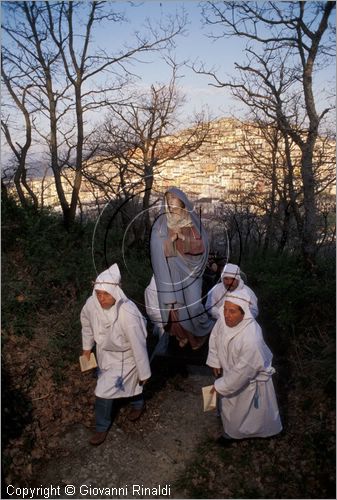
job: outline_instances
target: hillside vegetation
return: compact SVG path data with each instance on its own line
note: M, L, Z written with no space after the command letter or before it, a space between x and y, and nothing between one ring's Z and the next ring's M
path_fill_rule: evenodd
M92 238L94 227L93 223L75 224L68 233L58 216L47 212L41 213L21 209L11 199L3 200L2 215L2 394L3 474L4 484L15 480L20 485L29 484L39 467L39 461L51 458L59 436L70 424L81 423L90 427L92 416L88 410L94 400L82 391L84 380L78 370L78 357L81 347L79 313L92 288L91 282L106 265L104 254L98 252L93 260ZM249 278L249 284L257 294L261 311L259 319L274 355L277 374L275 380L286 434L294 437L284 442L284 469L262 469L262 477L270 476L281 486L277 489L245 489L245 480L236 492L239 498L255 498L288 493L288 498L333 498L334 484L335 440L335 263L333 259L319 262L316 276L308 275L296 255L265 255L243 256L241 266ZM227 454L210 455L209 445L199 450L199 455L181 480L180 488L186 491L186 498L221 498L224 485L219 478L210 484L209 474L221 461L227 468L228 458ZM137 281L128 273L123 273L123 287L132 299L142 303L143 284L149 280L151 271L145 250L134 248L127 257L131 267L137 268L142 279ZM290 456L296 457L297 480L286 486L290 464L286 455L292 449ZM109 259L123 265L117 245L109 251ZM252 466L242 456L242 461L234 466L242 468L243 479ZM94 384L89 373L84 381Z

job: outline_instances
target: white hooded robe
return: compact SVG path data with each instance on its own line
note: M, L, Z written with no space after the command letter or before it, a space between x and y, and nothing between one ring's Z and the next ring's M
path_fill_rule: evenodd
M232 292L227 290L223 282L223 278L228 277L238 280L238 285L234 291L244 290L250 296L250 304L249 306L253 317L256 318L259 312L258 305L258 300L254 292L245 284L240 275L240 270L239 266L229 263L225 265L225 266L221 274L221 282L217 284L208 292L205 307L208 312L213 318L218 319L221 312L220 310L222 306L227 294Z
M164 333L164 329L163 324L158 298L158 294L155 279L153 275L149 284L146 288L144 292L144 299L146 308L146 312L150 320L154 326L154 335L158 335L160 339Z
M217 284L208 292L205 307L207 311L213 318L218 319L220 315L222 306L227 294L232 292L227 291L227 290L222 282ZM236 290L245 290L249 294L250 298L250 307L252 315L255 319L258 315L259 311L257 302L257 298L253 290L243 283L242 279L240 277L240 282Z
M210 336L208 357L206 363L212 368L222 368L222 376L215 381L214 385L216 390L221 396L221 416L225 433L232 438L239 439L251 437L268 437L279 433L282 428L272 377L274 370L271 365L272 359L272 354L263 339L261 328L252 316L249 307L249 296L244 290L236 291L226 295L226 300L241 306L245 313L244 319L235 327L227 327L222 312Z
M83 350L91 350L95 343L97 359L99 369L97 385L95 391L95 395L100 398L109 399L133 396L142 393L142 386L139 385L139 381L143 381L149 378L151 374L146 344L147 333L145 320L134 303L127 298L119 286L120 276L118 266L115 264L107 270L100 274L96 280L92 296L88 299L81 312ZM108 310L104 310L99 303L96 294L96 290L107 291L116 299L116 303Z

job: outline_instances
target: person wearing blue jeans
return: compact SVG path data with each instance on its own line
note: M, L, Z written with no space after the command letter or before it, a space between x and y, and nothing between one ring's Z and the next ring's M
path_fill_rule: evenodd
M116 403L121 402L125 399L123 398L118 399L107 399L96 397L95 402L96 431L101 432L107 432L112 424L115 412L118 410L119 405ZM140 416L144 409L145 404L144 399L142 394L129 398L125 398L127 400L129 400L131 408L128 418L132 421L137 420Z
M113 420L113 415L121 402L130 401L131 405L131 410L128 418L133 421L139 418L145 407L142 393L144 385L151 375L146 343L147 332L145 320L134 303L126 297L120 286L121 277L118 266L114 264L96 278L92 296L88 299L81 312L83 355L89 359L93 347L96 346L96 352L98 367L98 377L95 391L96 399L95 405L96 425L96 431L90 440L91 445L99 445L104 442Z

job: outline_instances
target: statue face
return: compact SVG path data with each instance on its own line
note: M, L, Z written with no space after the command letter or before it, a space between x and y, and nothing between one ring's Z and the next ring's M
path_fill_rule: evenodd
M183 202L177 197L171 193L167 193L166 195L166 199L167 203L170 213L179 214L181 214L184 208L185 207Z

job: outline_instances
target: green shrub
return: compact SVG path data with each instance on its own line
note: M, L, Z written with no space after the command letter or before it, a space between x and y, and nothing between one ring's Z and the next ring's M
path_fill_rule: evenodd
M260 314L258 320L262 324L265 336L269 342L276 354L281 351L288 353L288 357L294 357L295 352L300 361L301 365L296 367L298 371L301 366L305 373L303 383L308 377L311 382L325 387L333 385L335 378L335 300L335 265L332 260L318 261L318 267L316 275L310 275L296 256L270 254L266 256L257 254L252 259L246 262L242 266L248 277L248 285L253 288L259 299Z

